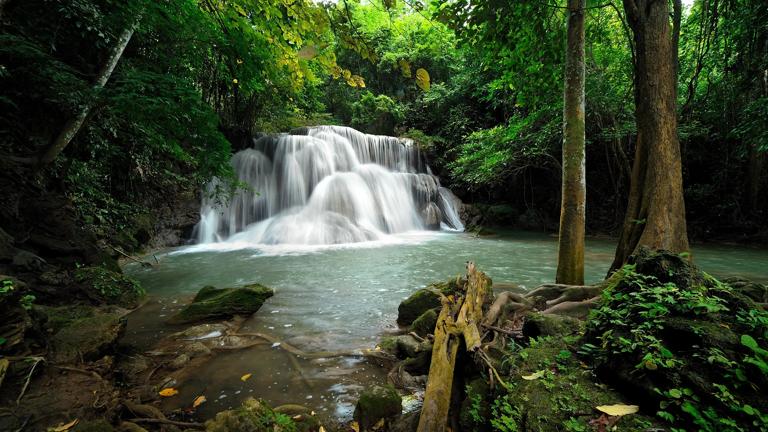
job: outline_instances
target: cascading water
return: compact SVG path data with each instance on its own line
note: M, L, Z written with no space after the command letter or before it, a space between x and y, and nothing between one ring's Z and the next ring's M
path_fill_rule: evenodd
M223 205L210 198L205 198L201 210L201 220L196 229L199 243L242 241L255 244L282 244L315 245L361 242L381 239L390 234L429 229L464 230L457 212L459 201L431 172L418 148L411 140L364 134L351 128L334 126L320 126L300 130L302 134L267 136L254 140L253 148L242 150L233 156L232 163L238 179L249 186ZM214 181L206 187L210 193L218 184Z

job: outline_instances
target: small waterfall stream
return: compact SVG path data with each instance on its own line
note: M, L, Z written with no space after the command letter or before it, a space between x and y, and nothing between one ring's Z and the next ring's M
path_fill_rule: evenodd
M231 159L237 178L248 186L223 205L208 197L217 186L216 180L208 185L201 209L201 220L196 229L198 243L241 241L256 244L324 245L379 240L391 234L422 230L447 230L460 231L464 229L457 211L460 202L432 173L419 149L411 140L385 136L368 135L347 127L319 126L301 129L292 135L265 136L255 140L253 147L236 153Z

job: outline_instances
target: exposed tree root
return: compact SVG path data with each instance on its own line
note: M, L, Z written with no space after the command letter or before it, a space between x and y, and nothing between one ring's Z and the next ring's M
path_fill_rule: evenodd
M165 424L182 427L192 428L204 430L206 426L202 423L188 422L175 421L166 419L148 418L135 418L127 421L134 423Z
M28 358L35 361L28 375L20 393L16 400L16 405L18 405L26 392L30 382L32 376L36 368L39 363L45 361L44 357L32 357Z

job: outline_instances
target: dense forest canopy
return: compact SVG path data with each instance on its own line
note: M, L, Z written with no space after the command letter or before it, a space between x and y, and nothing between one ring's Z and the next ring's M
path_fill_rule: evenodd
M500 218L553 229L558 205L565 28L565 2L415 1L262 2L258 1L77 1L10 1L3 4L3 115L2 134L6 153L34 155L50 143L64 123L86 105L92 107L82 129L47 174L64 182L85 213L97 208L108 217L124 218L134 197L146 189L183 179L198 186L213 176L228 176L229 141L239 148L256 132L285 131L304 124L340 123L369 132L412 136L429 152L438 171L468 201L510 203L520 214L499 214ZM691 235L702 240L713 234L756 235L765 212L767 135L766 8L760 1L704 0L683 6L679 44L678 110L685 190ZM586 112L588 229L611 233L619 226L628 188L636 135L633 106L633 42L622 6L614 3L588 2L586 8ZM104 88L93 87L98 70L107 60L123 30L137 28Z

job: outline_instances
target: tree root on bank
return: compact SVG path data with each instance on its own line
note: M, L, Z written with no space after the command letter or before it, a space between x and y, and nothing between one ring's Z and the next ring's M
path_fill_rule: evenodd
M202 423L188 422L175 421L166 419L148 418L135 418L127 421L134 423L165 424L182 427L192 428L204 430L206 426Z

